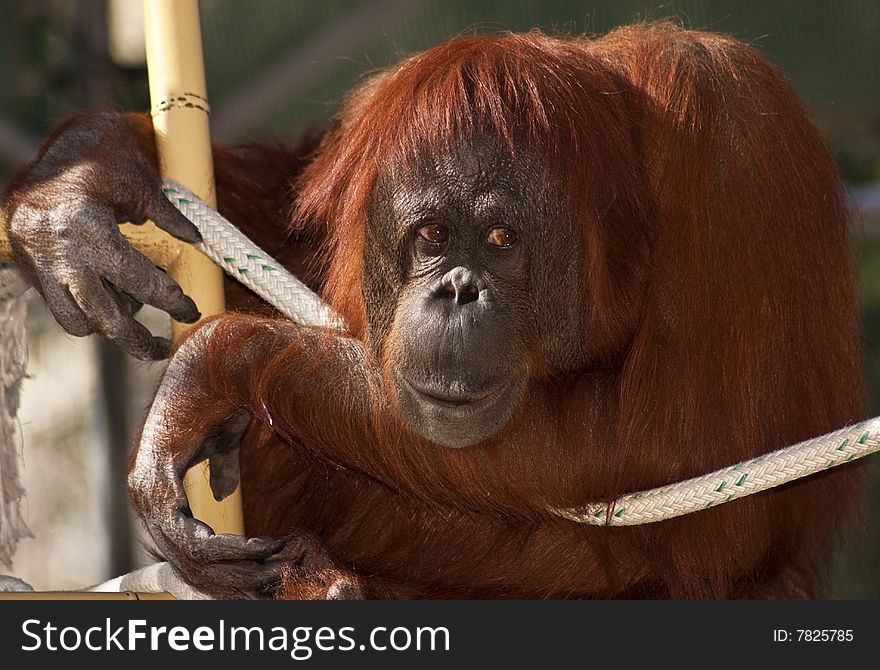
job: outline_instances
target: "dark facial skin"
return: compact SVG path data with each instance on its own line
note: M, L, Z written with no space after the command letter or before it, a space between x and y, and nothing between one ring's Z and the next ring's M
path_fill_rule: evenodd
M368 318L367 342L383 360L403 419L413 430L438 445L456 448L478 444L497 433L510 421L525 396L537 366L564 373L583 366L580 299L582 243L574 225L563 216L556 201L544 191L540 165L523 150L514 158L497 142L485 139L464 144L448 155L424 159L418 169L387 177L377 190L367 228L365 257L372 260L363 275Z

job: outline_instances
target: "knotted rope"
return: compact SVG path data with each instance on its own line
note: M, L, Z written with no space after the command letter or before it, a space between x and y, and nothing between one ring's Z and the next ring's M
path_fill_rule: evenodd
M580 507L551 510L559 516L582 524L612 526L635 525L660 521L726 503L857 459L880 450L880 416L702 476L650 490L627 494L610 503L591 503ZM305 325L345 328L343 322L321 298L250 241L227 220L184 187L167 179L164 190L174 205L197 226L204 239L199 248L232 276L250 288L288 317Z

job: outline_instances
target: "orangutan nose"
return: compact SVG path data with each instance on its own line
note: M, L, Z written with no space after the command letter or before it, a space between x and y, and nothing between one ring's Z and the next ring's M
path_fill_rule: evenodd
M463 267L459 266L446 273L441 280L441 290L444 295L455 299L456 304L463 305L473 302L479 299L483 285L480 279L471 271Z

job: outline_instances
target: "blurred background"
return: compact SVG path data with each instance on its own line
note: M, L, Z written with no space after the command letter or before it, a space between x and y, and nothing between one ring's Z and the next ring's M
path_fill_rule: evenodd
M223 142L259 139L291 139L306 128L327 125L343 95L365 75L408 54L466 32L541 28L555 33L598 33L641 19L673 18L686 26L729 33L758 47L785 72L806 104L836 158L852 197L856 253L861 265L865 364L870 385L872 414L880 414L880 3L875 0L698 0L560 0L537 3L520 0L264 0L203 0L200 4L214 139ZM10 571L41 589L78 588L127 571L147 560L138 524L129 517L123 472L131 440L155 384L160 365L135 362L93 338L77 339L61 333L35 297L28 302L28 325L31 335L29 377L23 384L20 414L26 496L21 510L35 538L22 540ZM139 0L0 0L0 187L33 156L41 137L69 114L88 107L148 111L149 105ZM839 551L834 590L835 598L880 598L880 455L868 465L872 484L864 502L864 533ZM144 318L155 332L168 331L168 321L149 311Z

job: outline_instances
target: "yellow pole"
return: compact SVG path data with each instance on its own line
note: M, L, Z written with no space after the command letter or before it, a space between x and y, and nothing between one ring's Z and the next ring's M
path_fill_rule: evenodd
M163 176L171 178L183 184L212 206L216 206L216 200L208 116L209 111L205 79L198 6L197 0L144 0L145 36L153 121ZM206 257L189 245L178 244L179 254L167 264L167 269L196 303L204 317L221 313L225 310L222 271ZM211 526L216 532L244 534L240 490L220 503L214 500L209 484L208 463L202 463L188 471L185 481L186 492L194 515ZM173 322L173 335L175 339L185 332L188 326ZM135 237L145 233L130 225L133 231Z
M163 177L169 177L185 185L212 206L216 206L216 200L208 117L208 107L197 0L143 0L145 32L153 121ZM121 225L122 232L135 246L168 271L195 302L204 316L219 314L225 310L222 271L206 257L189 245L176 241L149 222L143 226ZM244 530L239 489L221 503L215 501L210 490L208 463L201 463L186 474L185 485L191 508L195 516L207 523L217 532L243 534ZM10 246L0 217L0 262L11 260ZM179 338L190 326L172 321L173 338Z
M5 262L11 260L11 249L5 233L5 221L1 210L0 212L0 262Z
M162 174L185 185L215 208L216 200L208 118L208 107L197 0L143 0L146 44L153 120ZM222 313L225 309L222 271L206 257L189 245L178 242L149 222L141 226L126 224L120 227L130 242L170 273L194 300L204 317ZM192 513L219 533L244 534L240 488L222 502L215 501L210 489L208 464L204 463L191 469L185 477L185 486ZM146 600L174 598L168 593L23 592L19 593L0 593L0 600ZM11 260L11 251L0 211L0 263ZM175 340L190 326L172 321L172 330Z

